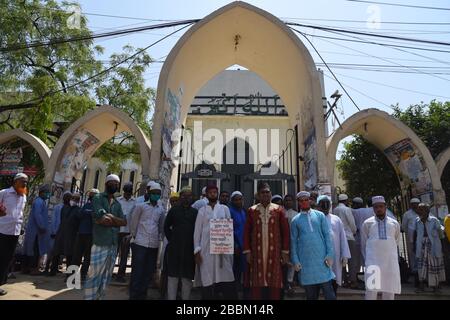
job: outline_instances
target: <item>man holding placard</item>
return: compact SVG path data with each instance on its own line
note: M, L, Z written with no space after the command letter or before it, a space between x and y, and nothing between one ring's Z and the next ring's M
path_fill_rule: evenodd
M196 221L194 235L194 248L195 260L197 265L195 277L195 286L202 286L202 299L219 299L222 293L224 300L237 299L237 294L234 281L233 266L234 243L233 234L233 222L228 207L218 203L218 188L214 185L209 185L206 190L206 195L209 203L199 210Z

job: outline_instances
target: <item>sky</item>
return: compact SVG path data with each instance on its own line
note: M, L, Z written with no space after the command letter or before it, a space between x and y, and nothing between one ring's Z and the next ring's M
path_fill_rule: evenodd
M377 108L392 113L391 105L398 104L403 109L410 105L435 99L450 102L450 47L446 45L436 45L355 35L360 38L385 44L392 44L425 48L421 51L408 48L397 48L323 38L317 36L338 37L344 39L356 40L347 36L306 28L297 28L302 31L314 35L309 38L331 68L360 109ZM436 10L420 8L409 8L343 0L286 1L248 0L247 2L269 12L285 21L347 29L356 31L427 40L450 42L450 10ZM88 25L94 33L160 23L164 20L179 20L200 18L233 1L207 0L167 0L161 1L127 0L80 0L81 9L88 19ZM147 31L114 38L100 39L95 42L105 48L103 59L107 58L111 53L120 52L123 46L129 44L135 47L144 47L175 30L176 27L152 31ZM182 34L181 32L170 37L148 50L151 57L163 61ZM379 0L396 4L403 4L444 8L450 8L450 0L417 0L413 2L404 0ZM338 105L338 117L342 122L358 110L345 94ZM155 63L146 71L145 78L148 85L156 88L162 63ZM343 93L337 82L331 78L330 72L325 70L325 90L328 98L337 89ZM315 61L321 69L325 69L320 58L305 40L301 39L308 48ZM392 72L380 72L380 70L392 70L392 68L399 69L404 73ZM369 24L365 22L374 18L381 23ZM354 65L348 70L348 64L358 64L356 71ZM429 49L449 51L449 52L434 52ZM376 65L363 68L359 65ZM105 17L100 15L112 15L117 17Z

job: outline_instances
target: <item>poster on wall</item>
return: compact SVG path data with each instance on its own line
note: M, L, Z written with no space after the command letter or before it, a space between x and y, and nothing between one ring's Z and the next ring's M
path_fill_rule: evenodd
M303 170L305 185L306 190L313 190L317 185L318 179L317 156L317 145L315 133L315 129L313 128L304 143L305 147L304 164Z
M71 142L67 148L65 153L61 161L61 165L58 172L55 175L55 183L71 183L72 179L78 171L82 170L82 168L86 165L86 161L94 152L99 144L100 140L96 138L93 134L86 130L87 129L82 128L75 134Z
M169 89L167 96L167 102L168 108L165 113L163 126L162 131L162 141L163 153L166 159L170 159L173 147L172 134L179 126L181 107L179 100Z
M431 193L430 197L432 197L432 188L431 177L422 155L420 152L412 142L411 139L407 138L400 141L392 145L383 151L393 165L396 172L399 174L402 186L405 187L411 186L412 196L417 196L426 197L426 195Z

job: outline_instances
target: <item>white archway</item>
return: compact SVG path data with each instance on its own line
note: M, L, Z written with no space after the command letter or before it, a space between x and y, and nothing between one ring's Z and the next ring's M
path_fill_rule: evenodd
M237 1L223 7L212 13L190 28L179 40L166 59L161 72L158 84L156 107L153 124L152 151L150 176L167 184L171 181L173 166L170 161L172 145L171 133L184 122L190 105L199 89L210 79L230 65L238 64L256 73L268 83L282 99L289 115L292 126L299 125L299 150L302 155L304 151L304 140L313 135L316 146L314 155L318 164L318 181L326 181L328 177L326 168L324 127L320 75L308 50L296 35L280 20L271 14L246 3Z

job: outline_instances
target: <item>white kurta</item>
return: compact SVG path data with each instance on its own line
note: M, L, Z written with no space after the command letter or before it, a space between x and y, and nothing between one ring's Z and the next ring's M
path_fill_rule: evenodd
M336 276L336 281L340 286L342 283L342 258L346 257L348 261L351 257L346 235L342 221L339 217L333 214L328 214L326 217L332 233L334 247L334 251L335 255L333 264L332 268L334 273Z
M361 247L362 253L365 257L365 269L366 291L377 291L397 294L401 294L401 284L397 246L400 235L400 226L397 221L387 216L384 218L386 221L386 239L380 239L379 227L382 222L374 216L364 221L361 232ZM377 279L374 272L379 270L379 278Z
M234 281L233 266L233 255L214 255L210 254L210 219L230 219L231 217L228 207L217 203L213 210L209 204L201 208L198 212L196 220L194 235L194 254L200 251L203 261L200 266L196 266L194 282L195 286L202 286L204 287L212 285L216 283ZM221 258L222 260L222 267L221 264Z

